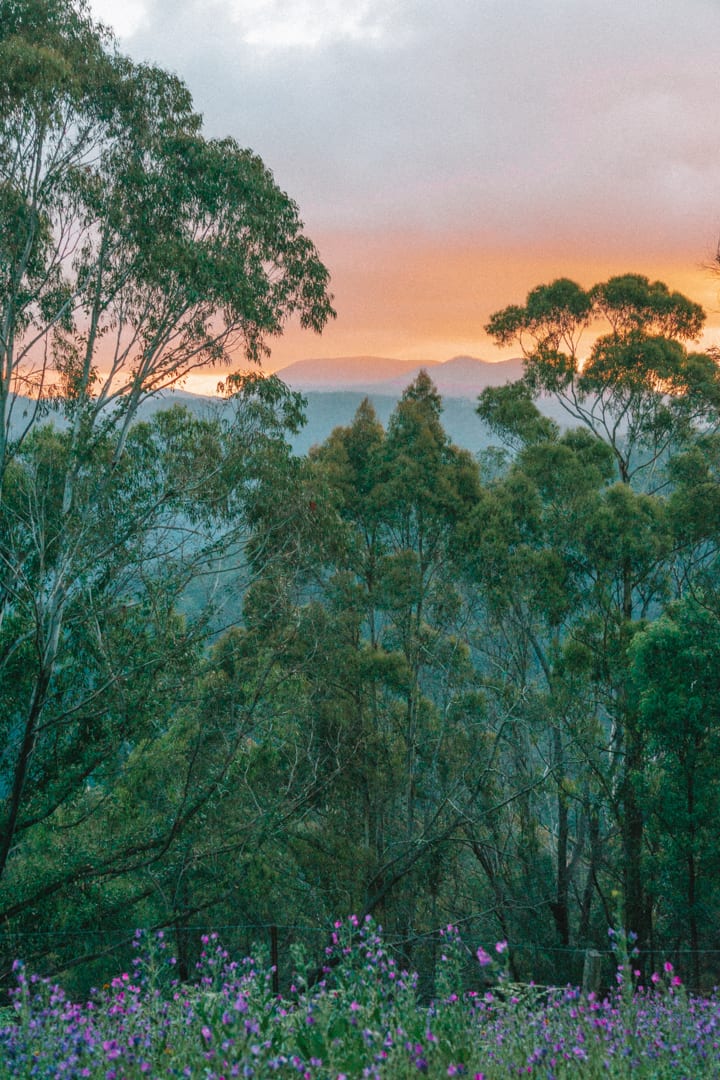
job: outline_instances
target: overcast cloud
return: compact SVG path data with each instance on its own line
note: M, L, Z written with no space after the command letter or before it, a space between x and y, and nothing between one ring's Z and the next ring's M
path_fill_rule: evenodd
M531 0L370 0L353 6L339 0L157 0L127 5L101 0L94 7L118 26L136 23L136 31L121 40L128 52L175 70L190 86L210 134L230 134L259 152L314 223L337 228L387 226L434 230L458 229L525 237L553 230L599 229L605 237L630 229L641 242L643 231L662 231L668 245L687 244L689 231L713 230L720 220L719 83L720 4L715 0Z
M299 205L311 236L395 233L451 242L461 237L487 246L577 248L607 258L616 250L633 253L633 268L641 268L643 257L681 256L696 263L711 252L720 230L720 0L355 0L94 0L93 9L121 32L121 46L133 56L174 70L188 83L211 135L231 134L258 152Z

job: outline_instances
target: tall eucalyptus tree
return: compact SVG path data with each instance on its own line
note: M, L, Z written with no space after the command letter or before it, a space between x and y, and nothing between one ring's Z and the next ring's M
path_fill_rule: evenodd
M525 374L519 383L483 393L478 410L492 425L528 439L548 434L531 401L541 394L555 397L573 420L608 448L614 458L616 481L601 494L594 512L580 524L577 537L584 547L586 616L573 630L573 639L586 654L609 724L608 760L620 764L615 811L621 833L624 892L627 922L647 944L651 927L651 910L643 875L643 813L637 799L637 780L644 763L643 734L628 687L627 648L639 621L651 614L667 597L679 534L670 524L664 495L669 481L667 467L672 456L715 429L720 421L720 373L712 355L687 351L685 343L699 336L705 316L699 305L640 275L627 274L585 290L565 278L530 291L524 306L511 306L493 315L485 329L499 344L518 342L525 358Z
M108 32L93 22L85 0L0 0L0 516L0 694L4 703L0 796L0 901L6 914L32 909L32 896L117 870L132 844L97 858L66 861L34 889L21 868L35 829L83 822L86 811L75 802L100 782L101 759L106 758L103 784L112 784L153 724L162 727L172 714L170 686L182 686L182 666L196 655L201 627L175 618L173 605L187 583L242 527L245 493L257 483L258 447L270 426L281 443L273 383L238 379L235 419L199 421L175 412L134 428L141 403L196 369L223 361L259 361L291 316L318 332L333 314L326 270L305 232L296 207L258 157L229 139L206 140L186 86L173 75L122 56ZM184 812L177 811L162 839L138 842L149 856L180 830ZM153 670L158 694L140 690ZM38 427L40 419L57 419L59 430Z

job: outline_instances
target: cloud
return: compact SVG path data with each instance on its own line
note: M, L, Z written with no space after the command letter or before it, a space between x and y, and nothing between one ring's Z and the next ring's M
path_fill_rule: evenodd
M385 5L373 0L357 0L351 7L343 0L231 0L230 9L233 19L241 29L242 40L246 44L271 53L296 48L315 48L345 40L356 41L379 40L383 37L387 11Z
M283 363L313 353L368 352L445 359L450 351L488 352L480 329L493 309L522 298L532 285L567 272L588 285L610 273L630 269L702 288L698 266L711 255L720 231L720 160L718 132L716 41L720 40L720 4L711 0L444 0L245 0L131 0L94 0L110 23L114 7L124 19L123 49L175 71L188 83L211 135L232 135L259 153L294 199L331 270L340 317L319 342L292 334L278 348ZM713 303L714 284L701 299Z
M409 228L437 234L448 231L517 241L562 235L607 241L631 235L640 243L661 231L671 247L716 229L720 218L720 156L717 152L715 44L720 38L720 6L710 0L606 0L452 0L440 5L434 0L369 0L350 9L338 0L146 0L146 17L123 43L131 53L169 66L188 82L213 134L230 133L257 150L300 204L309 225L326 228Z

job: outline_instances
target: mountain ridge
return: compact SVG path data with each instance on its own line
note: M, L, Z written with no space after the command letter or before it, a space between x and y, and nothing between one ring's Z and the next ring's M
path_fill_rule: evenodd
M273 373L294 389L318 390L324 388L331 390L361 388L372 383L402 376L418 368L418 362L394 358L360 355L328 358L309 358L296 361L277 370ZM437 361L427 361L419 366L429 368L437 366Z
M301 360L278 370L274 373L291 388L305 392L363 391L369 394L398 396L417 376L421 370L426 370L442 396L464 398L476 398L486 386L501 386L522 376L522 359L516 358L492 362L465 355L458 355L444 362L419 362L376 357L356 357Z

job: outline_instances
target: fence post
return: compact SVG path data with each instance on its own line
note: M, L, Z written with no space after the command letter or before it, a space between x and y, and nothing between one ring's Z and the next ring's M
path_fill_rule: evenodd
M279 996L279 979L278 956L278 930L277 926L273 924L270 928L271 946L272 983L273 993Z
M585 951L582 982L582 989L584 994L595 993L599 992L602 972L602 955L598 950L590 949Z

